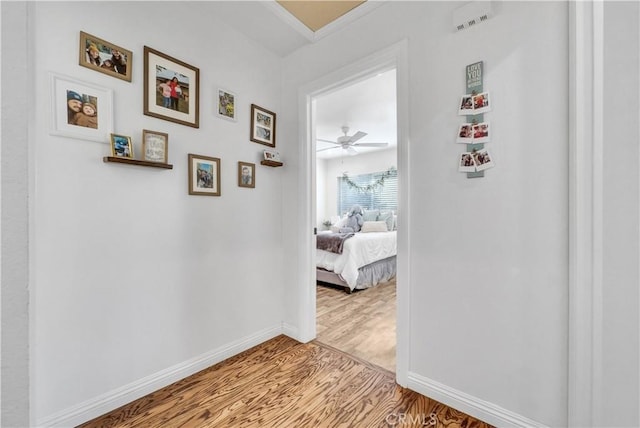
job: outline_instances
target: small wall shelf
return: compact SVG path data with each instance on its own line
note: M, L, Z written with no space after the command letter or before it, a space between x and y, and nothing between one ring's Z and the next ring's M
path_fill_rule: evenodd
M105 156L102 160L106 163L110 162L117 163L121 163L141 166L158 168L167 169L173 169L173 165L168 163L154 162L133 159L120 157L109 156Z
M281 162L269 160L263 160L260 162L262 166L263 165L274 167L279 167L283 166L283 163Z

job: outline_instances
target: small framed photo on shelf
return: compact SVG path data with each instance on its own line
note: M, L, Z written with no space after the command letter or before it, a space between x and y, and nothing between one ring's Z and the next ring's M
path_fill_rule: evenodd
M150 116L197 128L199 127L199 69L186 63L164 54L144 45L144 114Z
M50 134L100 142L108 143L110 134L113 130L113 91L90 83L82 82L65 76L50 73L51 83L52 116Z
M79 65L83 66L114 77L131 82L132 78L132 52L116 45L81 31L80 33L79 56Z
M281 162L279 152L272 150L265 149L263 153L264 159L264 160L269 161L277 162Z
M189 186L189 195L221 196L220 175L220 158L211 157L193 154L188 154Z
M168 134L160 132L147 130L143 130L142 143L142 148L143 160L153 162L168 163Z
M244 162L238 161L238 186L241 187L251 188L255 188L255 164L253 163Z
M115 134L112 133L110 137L111 143L111 152L112 156L133 159L134 157L134 153L131 138L127 136Z
M257 143L273 147L276 145L276 114L252 103L251 108L251 119L250 140Z
M236 116L236 96L234 93L224 89L218 88L217 91L217 113L218 117L232 121L237 121Z

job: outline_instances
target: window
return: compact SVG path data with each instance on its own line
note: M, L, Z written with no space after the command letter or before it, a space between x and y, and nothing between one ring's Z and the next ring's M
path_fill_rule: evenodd
M372 209L397 210L397 172L394 168L387 171L364 174L348 177L343 176L338 178L338 198L337 205L339 214L342 215L350 210L353 205L359 205L364 209Z

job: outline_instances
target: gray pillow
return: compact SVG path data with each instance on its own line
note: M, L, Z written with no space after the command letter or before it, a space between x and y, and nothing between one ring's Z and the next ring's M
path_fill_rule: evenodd
M378 216L380 213L380 211L376 209L372 210L364 210L363 219L365 221L376 221Z
M391 231L394 230L394 223L393 212L391 211L380 211L379 215L378 215L376 220L379 221L385 221L387 225L387 230Z

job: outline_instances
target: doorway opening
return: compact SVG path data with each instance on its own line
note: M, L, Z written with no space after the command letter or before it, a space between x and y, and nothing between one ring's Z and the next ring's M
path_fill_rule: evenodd
M319 341L392 372L396 371L396 280L398 185L396 68L392 67L359 78L329 92L316 94L311 100L312 107L311 118L315 143L315 186L316 204L315 223L318 230L316 256L317 275L316 294L316 337Z

